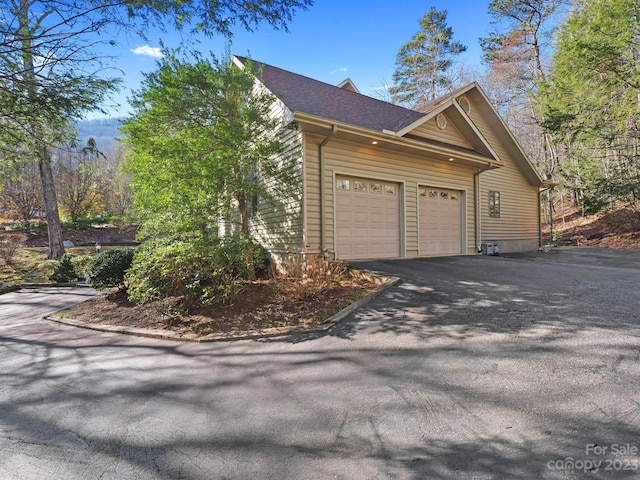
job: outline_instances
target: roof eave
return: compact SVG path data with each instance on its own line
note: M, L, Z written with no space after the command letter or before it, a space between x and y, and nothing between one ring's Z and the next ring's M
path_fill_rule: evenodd
M340 132L362 138L362 143L373 144L370 142L377 141L376 148L397 148L402 147L414 150L418 153L429 153L431 159L487 169L499 168L501 164L494 159L465 149L434 144L427 141L416 140L397 136L386 131L378 131L343 123L301 112L294 112L294 121L301 131L321 135L330 133L334 127Z
M500 124L503 130L508 136L514 146L517 153L524 165L527 171L523 173L531 185L541 187L545 187L546 183L542 178L535 167L533 165L517 140L502 118L497 112L487 97L482 89L478 87L477 90L483 98L488 106L492 109Z

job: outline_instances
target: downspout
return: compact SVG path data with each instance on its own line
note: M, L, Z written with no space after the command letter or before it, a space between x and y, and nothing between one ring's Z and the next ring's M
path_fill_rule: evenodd
M480 174L492 168L493 164L490 161L485 167L477 169L479 170L474 174L474 207L475 219L474 238L477 252L481 252L481 212L480 189Z
M320 221L320 246L321 252L324 256L325 243L325 229L324 224L325 220L324 213L324 168L323 149L335 135L338 130L337 125L333 124L331 128L331 132L327 136L319 145L319 189Z

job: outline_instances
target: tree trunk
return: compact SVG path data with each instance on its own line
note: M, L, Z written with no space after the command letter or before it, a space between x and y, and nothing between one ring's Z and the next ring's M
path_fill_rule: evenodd
M44 205L48 228L49 248L49 257L52 259L59 259L65 252L64 247L62 230L59 215L58 206L53 174L49 156L45 149L41 149L41 157L39 160L39 168L43 191Z
M49 236L49 258L58 260L64 253L64 247L53 174L51 164L51 155L44 138L44 129L35 115L28 121L31 133L35 141L35 146L39 157L38 162L43 191L43 197ZM26 0L21 0L18 15L22 47L23 79L27 88L27 94L32 105L38 105L37 81L34 70L34 57L32 45L32 37L29 22L29 9L32 5Z
M245 242L247 267L250 281L255 281L256 279L255 264L253 255L252 242L249 226L249 221L246 200L246 196L244 192L242 192L237 195L238 206L241 217L241 230L242 236Z

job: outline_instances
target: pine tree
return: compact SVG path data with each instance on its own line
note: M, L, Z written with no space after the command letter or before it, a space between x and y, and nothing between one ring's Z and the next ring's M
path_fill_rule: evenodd
M447 10L439 11L433 6L419 21L421 28L408 43L402 46L397 55L396 62L396 70L393 75L394 86L389 89L393 103L407 104L413 108L419 108L452 88L454 82L450 74L454 61L454 57L465 51L467 47L459 42L453 40L453 29L446 24Z

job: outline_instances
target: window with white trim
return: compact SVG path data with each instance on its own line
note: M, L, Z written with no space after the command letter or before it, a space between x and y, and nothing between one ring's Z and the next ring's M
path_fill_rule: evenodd
M489 191L489 200L488 204L489 208L489 216L495 218L500 218L501 209L501 205L500 192L496 191Z

